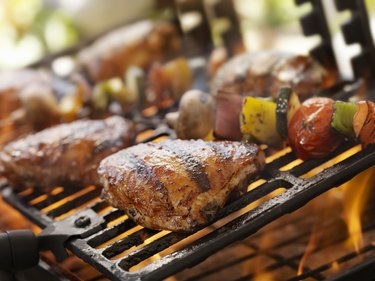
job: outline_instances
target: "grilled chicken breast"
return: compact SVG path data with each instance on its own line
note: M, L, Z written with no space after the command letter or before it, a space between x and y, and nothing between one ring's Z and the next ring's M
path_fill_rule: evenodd
M235 57L220 67L212 82L212 93L217 94L218 92L237 93L246 96L258 96L263 97L276 96L279 88L284 85L291 85L303 100L310 97L318 92L331 86L335 83L337 74L333 71L328 71L311 57L306 56L274 51L262 51L242 54Z
M122 77L129 66L137 66L143 68L149 68L154 61L162 61L179 53L181 49L181 37L173 24L166 22L155 23L145 20L118 29L100 38L93 44L80 52L77 58L78 64L89 76L94 81L100 81L115 77Z
M115 116L102 120L82 120L49 128L42 131L6 145L0 155L0 162L3 170L1 174L6 177L12 186L16 187L36 187L47 191L55 186L67 184L81 184L79 185L99 184L96 170L101 160L111 154L130 145L134 136L132 123L120 117Z
M255 176L264 166L264 154L255 144L250 145L238 142L205 142L201 140L168 140L157 143L140 144L120 151L104 159L100 164L98 172L103 188L102 196L107 202L115 207L126 211L129 217L139 224L151 229L163 229L175 231L191 231L202 225L211 222L217 212L225 203L232 192L246 186L251 178Z

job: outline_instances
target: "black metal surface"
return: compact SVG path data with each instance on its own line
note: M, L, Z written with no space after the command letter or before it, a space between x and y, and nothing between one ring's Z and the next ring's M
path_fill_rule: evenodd
M238 53L244 49L244 44L241 32L240 24L239 19L235 10L235 6L232 0L228 0L224 1L216 1L213 5L213 12L218 20L226 20L228 24L228 28L221 33L222 40L225 47L229 56L230 57Z
M58 272L57 272L46 263L44 261L40 261L38 266L28 269L15 272L10 272L0 271L0 281L33 281L37 280L60 281L68 281L77 280L79 279L74 279L63 276Z
M181 20L182 17L187 14L195 14L200 21L194 26L189 29L191 30L184 30L184 54L191 57L198 56L208 53L212 50L214 46L212 38L209 17L206 11L205 2L202 0L175 0L176 6L176 12L180 20L180 25L183 27Z
M38 240L34 233L30 230L15 230L13 231L8 231L0 234L0 270L20 270L32 267L37 265L39 261Z
M313 204L298 210L292 215L271 223L268 227L245 239L237 242L212 256L200 265L189 270L181 272L175 276L177 280L187 281L210 280L218 280L217 276L222 276L222 280L235 281L258 280L332 280L357 280L372 280L375 276L375 269L373 262L375 255L375 246L370 243L375 232L374 214L375 206L374 201L369 201L368 205L364 206L361 218L364 247L357 253L347 243L349 236L344 222L338 214L337 206L333 207L329 204L318 204L319 200L326 200L331 197L326 195L315 200ZM310 241L313 232L320 237L315 243L314 251L309 255L302 267L302 273L298 270L302 259ZM337 270L331 272L335 264ZM339 253L334 249L340 249ZM327 255L327 251L333 255ZM320 207L317 212L316 206ZM364 261L359 264L359 260ZM340 273L337 268L341 268ZM267 274L262 276L262 272ZM369 184L368 188L373 187ZM335 274L335 278L331 278Z
M312 10L307 14L300 19L302 29L305 36L319 35L322 41L314 48L310 52L310 54L328 69L333 71L337 71L337 65L334 53L331 36L324 11L323 0L295 0L296 5L301 5L309 2L312 6Z
M350 269L342 271L342 272L333 278L331 278L327 281L349 281L356 280L367 281L371 281L375 279L375 255L374 257L368 258L364 260L364 261Z
M268 164L266 171L262 176L267 182L229 204L218 213L217 220L224 218L259 199L265 197L280 187L286 188L285 192L267 201L258 207L247 212L185 247L166 256L137 271L131 272L132 267L190 236L189 234L170 233L146 244L145 240L157 235L159 231L139 229L128 235L116 240L118 236L137 227L133 222L125 218L111 226L107 225L124 216L123 211L111 210L104 214L100 214L107 206L103 201L89 202L98 198L100 191L96 188L69 200L64 200L77 193L73 188L66 188L60 193L47 195L34 190L28 195L17 194L9 187L2 191L4 199L40 227L56 232L63 234L64 238L59 244L60 250L57 255L63 255L60 246L64 245L74 253L113 280L158 280L171 275L183 269L194 265L228 245L249 236L276 219L299 208L322 193L348 180L360 172L375 164L375 147L373 146L357 153L342 162L327 169L308 179L301 178L300 176L329 160L350 147L347 146L329 156L321 159L304 162L287 171L280 171L281 167L295 160L293 153L288 153ZM302 20L305 35L320 34L323 40L322 44L312 51L313 56L330 68L336 68L330 37L321 1L297 0L298 3L309 2L313 4L313 12ZM370 262L358 267L358 272L364 272L374 264ZM83 227L86 233L78 238L75 231ZM280 265L289 263L295 267L295 260L281 260ZM310 272L310 276L322 280L318 272ZM59 220L59 216L70 214L67 219ZM56 208L43 210L56 203ZM119 258L115 257L125 251L127 253ZM156 138L160 134L153 135L149 140ZM75 209L85 206L80 212ZM98 220L97 223L91 223L92 219ZM68 230L65 222L69 221ZM204 77L201 82L206 85ZM110 244L101 247L105 242ZM204 43L204 47L211 45ZM89 213L88 217L82 213ZM163 135L169 134L164 131ZM209 40L206 35L205 40Z
M129 230L133 230L136 225L124 216L121 211L111 210L106 213L96 216L101 219L107 224L116 220L120 221L109 227L93 229L88 237L81 239L69 239L65 246L76 255L95 267L113 280L152 280L161 279L198 263L229 244L247 237L284 214L294 211L322 193L348 180L360 172L375 164L375 146L369 147L309 178L299 177L342 152L348 150L349 145L325 158L304 162L287 171L280 171L280 168L295 160L291 152L282 156L268 164L266 171L262 176L267 182L248 192L237 200L229 204L219 212L217 219L223 218L261 198L266 196L280 187L287 188L284 192L240 216L190 244L186 247L176 251L136 271L129 271L133 266L150 257L177 243L190 235L188 234L169 233L144 245L144 241L158 234L160 232L141 228L119 239L114 239ZM41 227L45 227L55 221L50 210L46 213L32 206L24 199L36 198L31 194L23 196L15 194L10 188L6 188L3 192L4 199ZM85 208L98 213L102 212L107 206L104 202L98 201ZM67 217L72 223L83 215L80 211ZM61 196L53 195L45 199L53 203L60 200ZM33 206L43 206L40 201ZM115 258L125 250L126 254ZM85 193L77 198L85 197ZM59 226L59 220L54 225ZM98 247L105 243L109 245ZM72 211L67 207L66 212ZM56 206L59 210L62 206Z
M358 43L361 47L361 52L351 60L355 78L368 78L372 84L371 88L375 80L375 47L373 41L373 37L371 33L369 18L364 0L335 0L336 7L340 11L349 10L351 13L351 18L341 26L343 35L347 44L351 44Z
M96 214L97 213L90 209L85 209L78 212L73 216L69 216L63 220L51 222L38 236L39 248L47 250L51 250L55 255L58 260L62 260L68 257L68 255L65 251L64 245L65 245L68 239L79 238L85 238L101 230L104 223L104 219Z

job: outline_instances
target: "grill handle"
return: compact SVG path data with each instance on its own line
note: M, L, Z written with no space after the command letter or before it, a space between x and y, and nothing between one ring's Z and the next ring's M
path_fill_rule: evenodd
M7 231L0 234L0 270L12 271L25 269L38 265L39 259L38 240L34 233L30 230L16 230L14 231Z

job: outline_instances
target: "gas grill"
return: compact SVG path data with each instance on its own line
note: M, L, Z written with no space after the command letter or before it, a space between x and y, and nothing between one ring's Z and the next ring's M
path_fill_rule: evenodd
M18 192L5 184L2 188L2 196L6 201L43 230L36 238L29 235L26 239L37 242L39 249L52 251L59 261L68 256L66 249L92 266L110 280L159 280L178 273L187 268L194 266L228 246L232 247L240 245L249 249L253 252L238 259L194 276L190 280L196 280L208 276L223 267L227 268L254 258L258 255L265 255L273 261L264 267L266 271L276 271L282 267L287 267L296 271L303 253L299 252L286 257L275 254L275 250L288 246L297 241L306 241L310 231L304 231L287 237L269 249L262 249L250 239L255 239L284 216L301 208L311 200L335 187L339 186L375 164L375 145L362 149L349 142L327 157L303 162L295 158L289 147L276 153L264 146L267 156L267 166L258 179L251 183L246 193L239 198L231 201L221 210L212 224L194 233L179 233L151 230L138 226L121 211L113 208L100 199L100 188L93 186L79 188L67 186L57 187L49 194L30 188ZM337 10L353 10L351 21L343 25L343 34L348 44L356 42L362 46L362 52L352 60L356 81L344 81L330 90L327 94L345 100L354 95L358 89L364 85L368 90L368 97L372 98L375 60L375 49L372 42L367 13L363 0L352 0L344 1L336 0ZM322 0L296 0L297 4L310 2L313 7L312 11L300 20L305 35L320 34L322 42L310 53L329 69L337 69L333 53L330 34L324 15ZM375 276L375 244L370 243L362 248L358 253L352 252L336 259L337 264L342 264L361 255L368 257L365 261L337 274L332 280L353 280L354 276L363 280L372 274L371 281ZM175 139L175 134L163 122L163 112L161 111L152 116L137 115L136 120L143 129L136 142L148 142L167 137ZM315 268L304 268L303 273L287 280L301 280L307 278L314 280L326 280L324 272L332 268L332 263L328 263ZM196 31L192 35L199 54L205 53L212 42L204 41L198 46L203 33L209 31L203 20L204 31ZM371 222L371 216L374 206L372 205L365 210L364 233L374 231L375 224ZM222 36L226 46L231 53L234 48L238 30L234 34L228 32ZM216 9L221 16L225 14L232 20L234 16L233 9L224 9L232 6L225 1ZM173 6L173 10L186 11L196 9L204 14L201 5L185 6ZM206 89L207 85L202 75L194 81L196 86ZM326 243L334 244L346 238L344 232L339 234ZM54 59L63 54L59 53L34 65L47 65ZM256 273L240 276L238 280L247 280L254 277ZM327 229L338 223L334 219L324 224ZM197 77L203 73L202 66L198 66L195 71ZM27 265L27 261L19 260L19 267ZM73 48L64 54L72 53L78 50ZM17 268L16 259L13 263L13 268ZM303 221L303 215L296 219ZM8 239L13 235L9 232ZM294 224L293 220L287 224Z

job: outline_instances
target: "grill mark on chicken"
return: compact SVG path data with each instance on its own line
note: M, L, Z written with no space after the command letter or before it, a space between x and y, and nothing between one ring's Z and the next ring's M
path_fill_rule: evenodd
M206 192L211 188L210 182L204 166L199 158L185 150L184 148L173 145L173 143L164 143L163 148L169 151L175 155L182 160L183 166L185 170L194 181L198 187L201 191Z
M156 190L157 191L161 192L164 196L168 196L168 191L164 185L163 182L160 181L155 173L151 167L142 159L133 153L129 153L128 156L127 161L125 164L128 168L134 171L138 175L139 175L142 182L144 181L148 183L151 183ZM136 186L138 186L137 178L136 178Z
M226 161L230 160L230 155L229 150L216 143L210 143L210 147L213 151L215 153L219 155L221 159Z
M101 163L97 173L104 188L101 196L111 205L127 212L130 218L141 225L153 229L162 229L185 232L195 230L201 226L214 220L219 209L223 207L227 201L238 188L247 185L251 177L257 176L265 165L264 154L257 145L226 141L218 142L205 142L201 140L168 140L156 143L139 144L121 151L104 159ZM195 155L208 179L210 188L206 191L201 190L186 168L191 162L186 163L181 154L186 156ZM163 193L163 186L168 191L167 196ZM154 181L155 176L160 183Z
M212 93L217 94L223 92L237 93L243 96L259 96L264 97L276 95L278 90L281 85L291 85L300 96L300 98L304 100L323 89L326 89L332 86L336 80L337 73L334 71L328 71L316 61L309 57L287 53L268 51L262 51L242 54L231 59L220 67L212 81Z
M1 172L3 176L7 178L10 184L15 188L22 188L27 186L39 188L46 192L58 185L72 185L76 186L95 185L99 185L99 179L96 171L99 164L102 159L132 144L134 136L134 128L133 123L117 116L115 116L102 120L81 120L66 124L62 124L42 131L6 145L0 153L0 162L4 168Z

